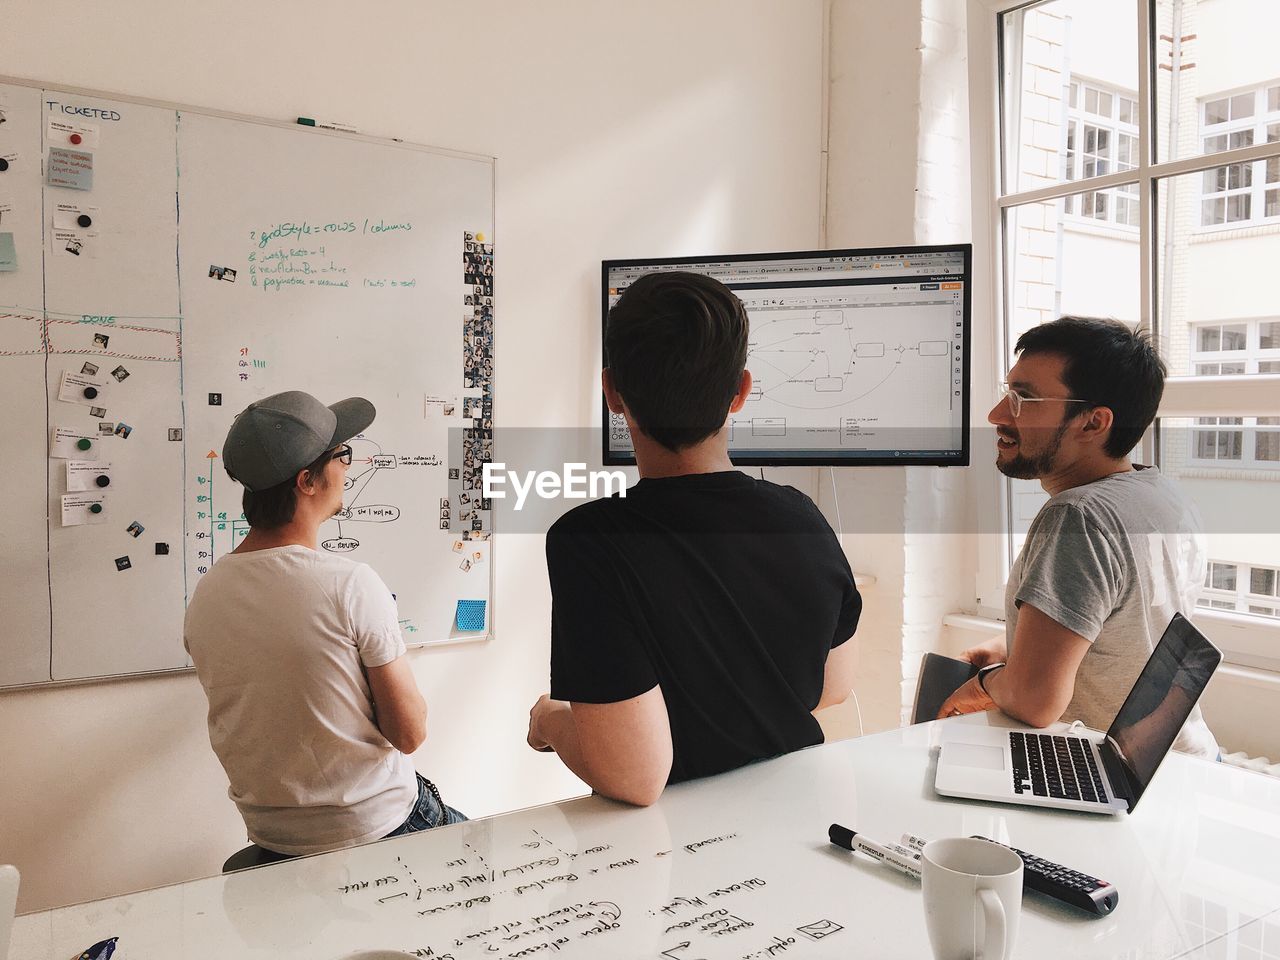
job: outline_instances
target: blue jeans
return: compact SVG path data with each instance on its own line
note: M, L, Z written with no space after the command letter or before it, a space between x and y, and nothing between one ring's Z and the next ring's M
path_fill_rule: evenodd
M418 796L417 802L404 823L386 836L388 838L426 830L468 820L466 816L457 810L443 803L435 786L418 772L417 776Z

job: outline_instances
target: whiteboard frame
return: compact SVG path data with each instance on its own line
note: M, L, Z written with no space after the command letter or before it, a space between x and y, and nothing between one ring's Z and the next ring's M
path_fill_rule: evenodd
M0 84L89 98L100 98L154 108L195 114L287 130L303 130L309 135L318 135L458 159L486 163L490 166L490 196L495 242L498 232L497 195L497 158L493 155L421 144L396 138L315 127L288 121L164 100L115 93L98 89L58 84L0 74ZM474 636L444 638L406 643L408 650L443 647L496 640L496 586L497 530L495 513L489 539L488 588L485 631ZM193 666L179 668L141 671L70 679L49 679L20 684L0 685L0 695L13 691L68 687L154 677L188 675L196 672ZM496 354L498 305L496 282L494 292L495 340L495 382L498 363ZM52 671L53 652L50 638L50 675ZM51 520L46 513L46 524Z

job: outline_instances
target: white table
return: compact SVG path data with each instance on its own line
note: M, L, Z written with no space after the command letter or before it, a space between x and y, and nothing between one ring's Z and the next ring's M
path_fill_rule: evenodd
M1015 955L1030 958L1174 958L1259 960L1280 955L1280 781L1245 771L1171 754L1133 816L1112 818L938 798L931 789L938 723L818 747L707 780L670 788L656 806L637 810L591 796L347 850L20 917L10 956L24 960L67 960L97 940L119 935L118 960L336 959L374 948L452 960L483 957L644 958L683 960L856 957L916 959L930 957L918 882L827 844L827 827L834 820L886 841L908 831L927 837L985 834L1115 882L1121 895L1116 913L1099 920L1028 893ZM982 714L946 723L990 721Z

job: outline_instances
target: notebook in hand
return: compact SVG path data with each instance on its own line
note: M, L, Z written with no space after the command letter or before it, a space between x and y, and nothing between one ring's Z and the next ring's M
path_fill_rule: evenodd
M978 673L978 668L967 662L933 653L927 653L922 657L912 715L912 724L934 720L946 699L962 685Z

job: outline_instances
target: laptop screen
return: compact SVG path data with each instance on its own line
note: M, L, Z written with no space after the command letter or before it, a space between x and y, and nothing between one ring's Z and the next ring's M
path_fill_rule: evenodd
M1135 805L1183 726L1222 658L1221 653L1183 616L1175 614L1107 733L1126 770L1131 791L1130 808Z

